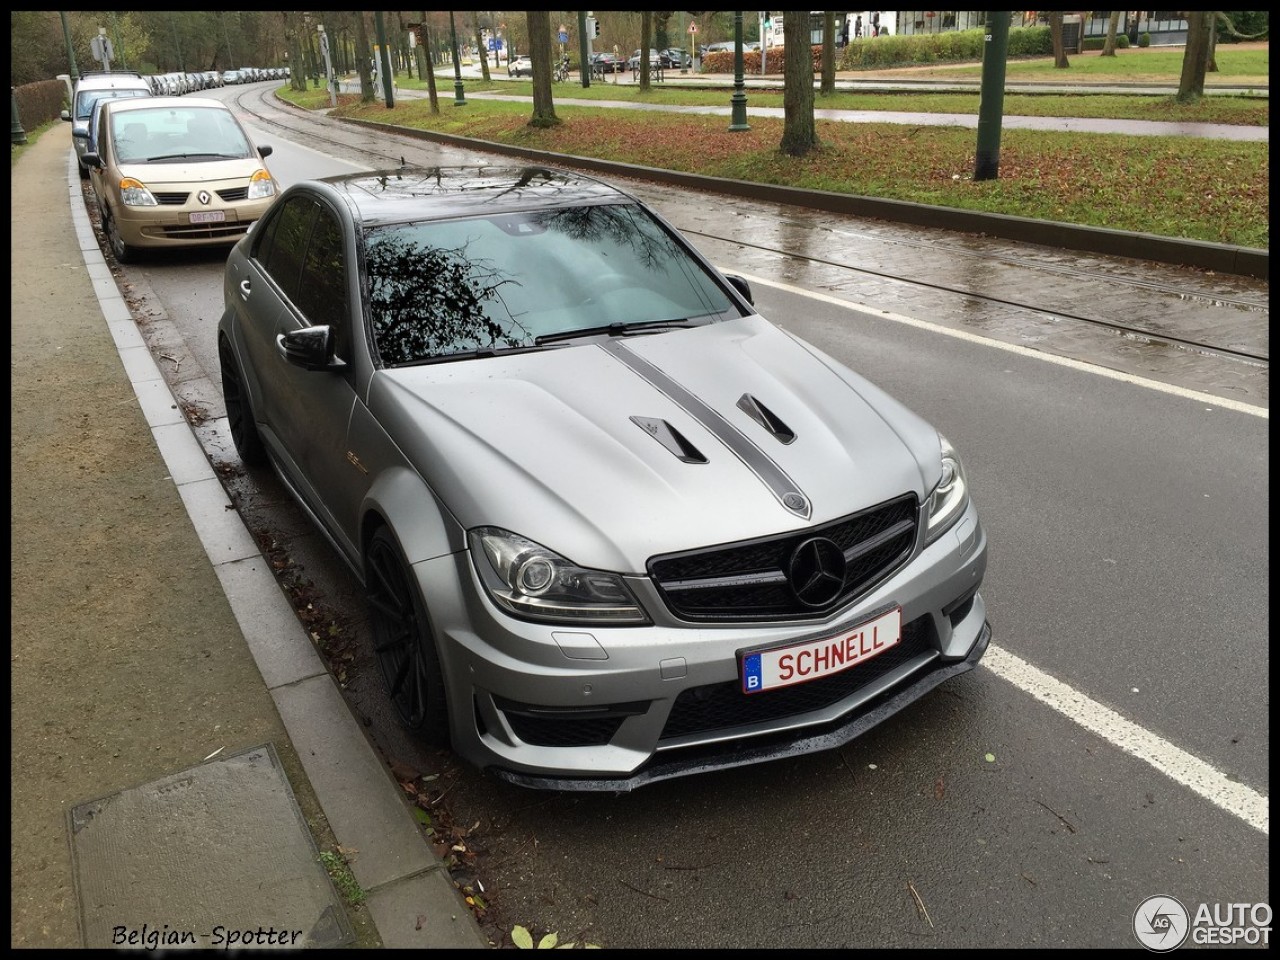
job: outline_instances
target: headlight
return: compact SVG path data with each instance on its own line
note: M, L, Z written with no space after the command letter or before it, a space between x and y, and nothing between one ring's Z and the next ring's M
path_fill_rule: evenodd
M469 532L472 559L489 596L502 608L520 618L554 623L618 625L644 624L650 622L619 574L579 567L541 545L500 528L480 527Z
M962 463L955 449L947 439L939 434L942 462L942 477L928 499L927 510L926 544L934 541L962 515L969 501L967 482Z
M124 204L128 206L158 206L158 202L145 185L133 178L123 178L120 183L121 197Z
M275 195L275 183L266 169L258 169L251 177L247 195L247 199L261 199Z

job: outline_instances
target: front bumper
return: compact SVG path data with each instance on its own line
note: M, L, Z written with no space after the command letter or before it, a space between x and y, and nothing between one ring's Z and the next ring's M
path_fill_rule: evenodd
M822 623L692 624L672 618L647 577L628 581L656 622L633 628L555 626L518 621L497 610L484 594L466 551L415 564L414 570L431 616L448 693L454 749L464 758L512 783L545 789L623 791L664 779L828 749L858 736L952 676L971 670L986 649L991 634L979 589L986 566L986 537L971 504L959 523L868 594ZM869 661L822 680L749 696L738 693L738 651L771 643L828 637L867 620L870 614L893 604L902 607L903 643Z
M129 207L119 204L116 216L118 229L125 242L132 246L156 249L225 244L232 245L247 234L250 226L265 214L278 194L258 200L243 201L217 206L203 206L194 201L198 190L192 188L188 204L147 207ZM191 213L222 209L226 218L222 223L192 224Z

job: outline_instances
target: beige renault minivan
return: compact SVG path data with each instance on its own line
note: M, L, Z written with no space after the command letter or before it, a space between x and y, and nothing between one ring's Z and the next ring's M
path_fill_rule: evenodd
M230 247L266 212L280 191L264 162L273 148L254 145L227 105L219 100L188 97L155 97L112 101L101 105L91 141L95 149L84 154L108 239L117 261L132 262L143 249L219 245Z

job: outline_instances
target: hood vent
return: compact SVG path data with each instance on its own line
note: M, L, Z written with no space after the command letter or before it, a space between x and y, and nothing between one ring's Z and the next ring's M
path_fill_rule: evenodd
M762 403L749 394L744 394L737 403L737 407L766 429L771 434L783 444L791 444L795 439L795 433L779 418Z
M632 416L631 421L640 427L684 463L705 464L708 460L690 441L665 420L652 418Z

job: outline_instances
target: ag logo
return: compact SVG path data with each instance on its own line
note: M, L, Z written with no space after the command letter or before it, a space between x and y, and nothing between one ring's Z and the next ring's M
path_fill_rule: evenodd
M1169 952L1182 945L1189 933L1189 916L1184 906L1175 898L1163 895L1146 898L1134 913L1133 924L1136 937L1143 946L1154 952Z

